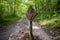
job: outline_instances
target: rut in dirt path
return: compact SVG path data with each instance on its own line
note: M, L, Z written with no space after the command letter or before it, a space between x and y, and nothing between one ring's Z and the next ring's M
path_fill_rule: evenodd
M8 38L10 35L10 34L14 33L12 34L17 35L19 31L20 29L21 31L21 29L25 31L29 31L29 20L26 19L28 18L23 18L15 22L10 25L6 26L6 30L0 33L0 40L8 40ZM37 35L41 38L39 39L46 40L52 40L49 36L40 26L40 24L38 27L38 24L34 22L33 23L33 34L36 35ZM19 32L19 34L20 34L20 33Z

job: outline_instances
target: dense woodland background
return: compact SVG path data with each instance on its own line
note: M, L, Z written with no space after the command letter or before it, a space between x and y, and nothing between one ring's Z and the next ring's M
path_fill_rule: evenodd
M60 13L58 13L57 8L57 2L58 4L57 0L0 0L0 24L4 24L9 22L17 20L23 17L25 17L26 13L27 10L30 5L32 5L35 10L36 10L36 14L37 14L34 20L35 21L40 22L41 21L46 23L50 25L51 27L56 28L60 28Z

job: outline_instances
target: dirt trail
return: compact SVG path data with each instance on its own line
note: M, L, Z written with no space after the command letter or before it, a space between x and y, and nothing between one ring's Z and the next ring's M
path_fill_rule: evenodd
M7 26L5 26L6 28L7 29L2 32L0 32L0 40L8 40L8 37L11 35L9 34L13 34L12 33L16 35L17 33L18 35L17 31L18 33L20 29L21 31L21 29L25 31L29 31L29 20L28 22L27 18L23 18ZM36 35L37 35L41 38L39 39L46 40L52 40L46 32L39 26L37 26L39 25L34 22L33 23L33 34Z
M33 32L34 30L33 34L36 35L38 35L40 39L45 40L54 40L51 38L50 37L41 27L41 26L35 23L33 25Z

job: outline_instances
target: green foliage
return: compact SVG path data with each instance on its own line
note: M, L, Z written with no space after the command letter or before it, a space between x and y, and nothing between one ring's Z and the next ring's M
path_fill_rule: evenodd
M37 20L40 21L38 20L50 19L55 17L57 13L56 12L56 0L40 0L38 1L36 0L36 6L35 4L37 12L37 16L36 16L35 20Z
M0 0L0 23L1 23L5 21L10 21L10 19L12 19L13 18L14 19L17 15L17 18L21 17L19 18L23 17L26 12L29 5L33 5L34 7L34 2L30 0L29 1L27 0L23 1L25 0Z
M0 0L0 23L4 22L4 21L8 21L8 20L5 20L7 18L8 19L10 17L11 18L13 17L14 18L15 16L18 16L19 15L19 17L21 17L21 15L24 15L20 12L21 9L20 8L21 5L20 4L21 4L21 1L20 0ZM14 16L14 17L13 16ZM3 21L2 21L3 20Z
M51 27L56 29L60 29L60 20L56 19L56 20L49 24L50 26Z
M49 20L50 21L50 24L49 25L51 25L51 27L53 27L53 28L60 28L60 14L59 14L56 12L56 7L58 6L56 5L57 4L57 0L39 0L39 1L38 0L35 0L35 8L36 8L37 16L36 16L35 21L43 21L46 20L46 21ZM55 18L57 19L54 21ZM52 19L52 20L51 19ZM50 20L51 20L51 21ZM48 22L49 23L49 22Z
M37 21L46 20L50 20L55 18L59 18L56 20L59 20L60 16L60 14L57 14L56 10L56 6L57 0L0 0L0 23L4 22L5 21L10 21L14 19L15 20L18 18L24 17L25 14L29 6L32 5L33 7L36 11L37 15L34 20ZM56 23L57 22L53 22L53 25L55 25L54 27L58 27L56 26L59 25L59 21ZM56 24L54 24L54 23L55 23Z

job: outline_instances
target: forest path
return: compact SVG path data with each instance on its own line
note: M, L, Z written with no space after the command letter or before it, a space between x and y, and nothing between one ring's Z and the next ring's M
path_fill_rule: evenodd
M26 19L28 18L23 18L7 26L5 26L6 28L7 29L2 32L0 32L0 40L7 40L9 37L11 33L12 35L12 33L16 35L18 34L19 30L21 30L21 29L25 31L29 31L29 20ZM46 40L52 40L49 36L41 27L41 26L34 22L33 23L33 34L36 35L37 35L41 38L39 39ZM19 34L20 34L20 33L19 32Z

